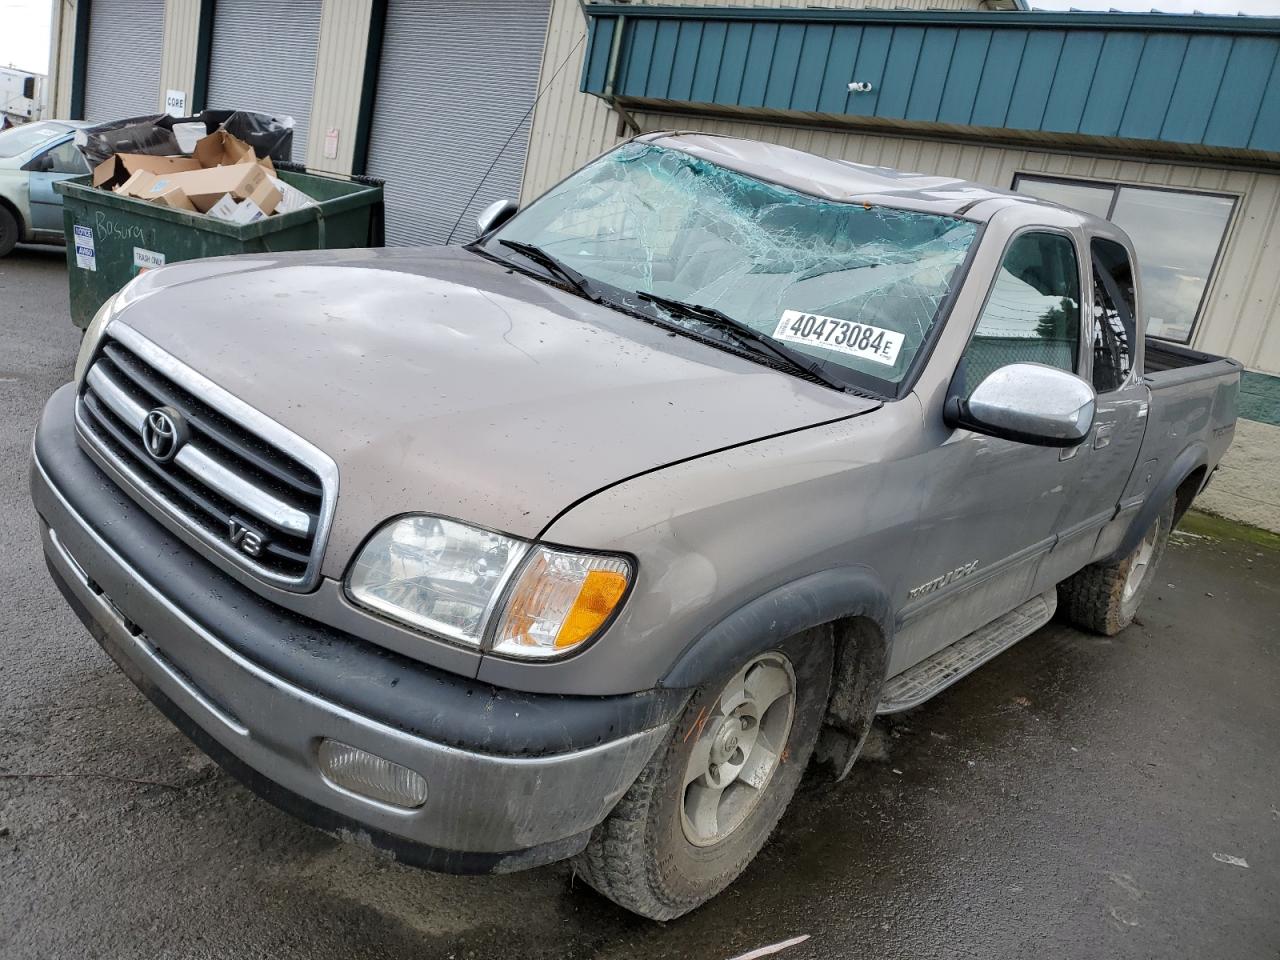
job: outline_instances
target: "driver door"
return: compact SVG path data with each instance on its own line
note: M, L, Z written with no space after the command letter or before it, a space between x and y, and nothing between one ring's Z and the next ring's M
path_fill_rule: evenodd
M88 165L72 139L68 139L39 153L25 164L23 169L29 172L29 192L31 212L31 226L33 230L63 233L62 208L62 197L54 191L54 182L89 173Z
M1029 444L943 427L939 444L923 456L921 468L927 475L909 582L899 585L895 600L901 619L889 673L899 673L1034 597L1038 567L1053 545L1059 516L1068 498L1074 468L1068 453L1059 448ZM966 395L994 370L1014 362L1035 362L1078 373L1081 366L1081 261L1074 238L1065 233L1034 229L1011 238L981 315L955 375L952 392Z

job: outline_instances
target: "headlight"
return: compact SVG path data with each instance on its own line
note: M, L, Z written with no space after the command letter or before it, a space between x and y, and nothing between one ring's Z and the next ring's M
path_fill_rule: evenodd
M76 362L74 372L75 381L79 383L83 376L103 334L107 324L114 314L118 293L107 300L99 309L85 330Z
M480 645L486 620L510 574L528 548L524 542L449 520L430 516L410 516L385 525L361 551L349 577L348 589L354 600L399 620L471 645Z
M626 592L631 578L631 563L624 558L548 548L447 519L429 516L409 516L388 523L361 549L348 577L347 592L355 602L396 620L455 641L503 655L528 659L544 659L568 653L594 637L614 613Z

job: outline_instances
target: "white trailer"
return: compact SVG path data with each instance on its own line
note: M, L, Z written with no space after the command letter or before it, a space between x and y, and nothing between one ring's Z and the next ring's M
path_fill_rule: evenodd
M20 123L43 118L46 83L46 76L10 67L0 67L0 115L6 116L10 123Z

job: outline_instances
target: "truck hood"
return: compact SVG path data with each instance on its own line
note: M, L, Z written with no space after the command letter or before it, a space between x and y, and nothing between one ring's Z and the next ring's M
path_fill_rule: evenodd
M118 318L205 376L325 451L338 463L340 491L324 571L338 577L357 545L390 516L416 511L444 514L525 537L536 537L559 512L603 487L672 462L871 410L878 403L815 385L584 300L460 248L343 251L218 259L178 264L141 277Z

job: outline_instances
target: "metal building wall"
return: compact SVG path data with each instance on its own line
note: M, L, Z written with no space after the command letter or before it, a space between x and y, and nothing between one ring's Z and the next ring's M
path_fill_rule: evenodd
M492 201L519 193L524 165L529 109L535 98L550 0L430 0L392 0L388 9L369 144L368 173L386 180L387 238L391 244L435 244L474 237L474 216Z
M243 109L290 116L294 119L293 156L300 161L308 155L314 88L319 65L317 58L322 14L322 0L292 0L288 5L260 4L253 0L219 0L214 8L207 105L212 108Z
M1239 196L1219 266L1211 282L1192 343L1193 347L1235 357L1251 369L1280 375L1280 272L1274 265L1280 246L1280 175L1206 165L1160 163L1051 151L724 120L678 115L636 114L644 130L690 129L775 142L830 157L937 175L959 177L1008 189L1018 173L1043 175L1234 194Z
M185 93L188 113L192 113L201 0L167 0L164 19L163 48L160 73L160 91L161 103L159 109L163 109L164 99L168 90L177 90Z
M521 198L532 199L586 161L618 142L615 132L618 117L600 99L578 91L586 47L586 23L577 0L553 0L539 86L542 95L534 114ZM827 7L841 9L859 9L878 6L877 0L652 0L662 5L746 7ZM982 0L895 0L892 7L943 10L983 10Z
M70 116L73 70L74 34L77 0L58 0L52 7L49 70L46 91L49 118L64 119Z
M310 122L311 134L305 156L297 155L311 169L343 173L351 172L364 75L369 26L372 12L372 0L324 0L316 59L316 75ZM332 129L337 131L337 156L332 158L324 157L326 132Z
M84 114L86 119L102 121L157 112L163 103L159 82L163 43L164 0L97 0L90 7L89 34L85 72Z

